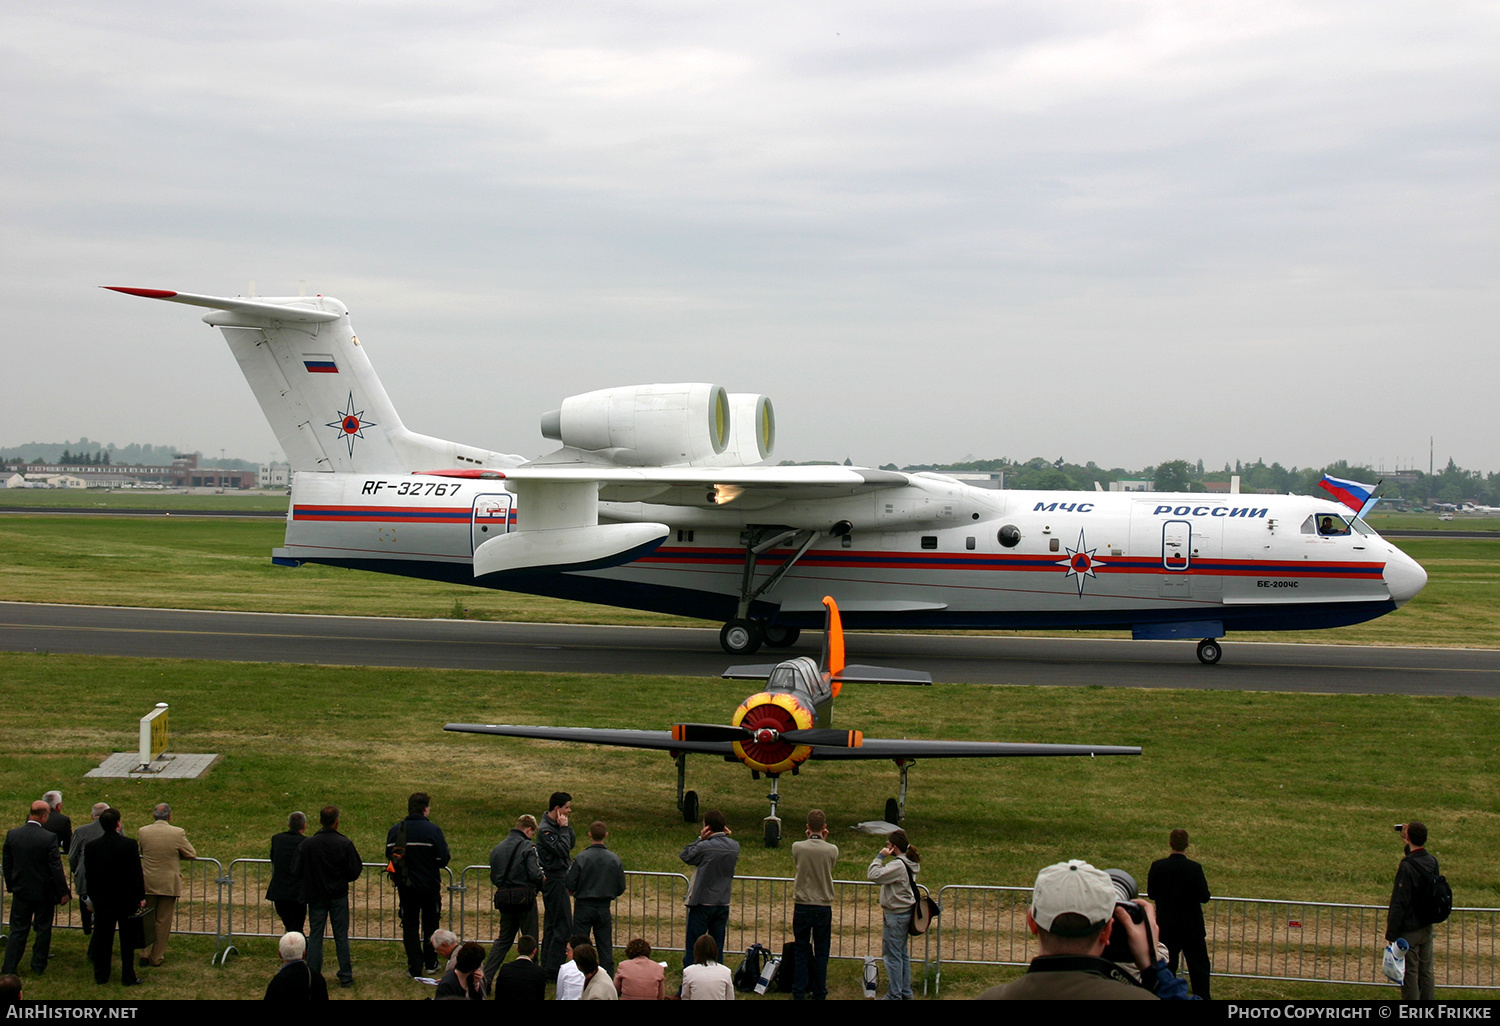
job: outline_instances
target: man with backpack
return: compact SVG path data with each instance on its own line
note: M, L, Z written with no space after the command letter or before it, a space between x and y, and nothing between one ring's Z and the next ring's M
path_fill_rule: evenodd
M1405 957L1406 969L1401 988L1403 1000L1433 1001L1435 990L1433 924L1447 919L1452 903L1452 893L1440 872L1437 860L1424 849L1429 831L1422 822L1412 821L1399 827L1406 852L1398 867L1390 902L1385 939L1388 944L1404 937L1409 947Z

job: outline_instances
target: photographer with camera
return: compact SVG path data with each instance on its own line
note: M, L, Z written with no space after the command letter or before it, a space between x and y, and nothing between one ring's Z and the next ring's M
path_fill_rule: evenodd
M1186 984L1172 974L1155 950L1154 908L1146 900L1124 901L1110 875L1079 859L1046 867L1037 876L1027 920L1029 929L1037 938L1042 954L1031 962L1026 974L1012 982L985 990L981 1000L1125 1000L1186 999ZM1112 937L1124 937L1129 960L1141 975L1139 980L1106 956Z

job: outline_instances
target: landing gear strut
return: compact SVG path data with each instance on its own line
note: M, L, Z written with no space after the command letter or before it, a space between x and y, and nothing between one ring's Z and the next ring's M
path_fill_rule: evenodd
M888 798L885 804L884 815L884 821L899 825L904 818L904 809L908 787L908 771L915 761L909 759L903 760L899 759L895 761L900 770L900 777L899 798Z
M686 752L672 752L678 774L677 785L677 806L687 823L697 823L699 816L699 798L694 790L685 790L685 774Z
M734 617L721 629L720 646L731 655L749 655L758 650L764 641L774 647L787 647L796 641L799 631L794 628L766 628L749 617L752 603L775 586L822 535L841 536L853 528L848 522L842 521L827 532L774 527L751 527L740 536L746 550L740 591ZM755 572L759 556L773 548L784 544L794 545L794 550L758 587L755 583Z
M770 774L771 792L767 797L771 804L770 815L764 819L763 823L765 848L778 848L781 834L781 820L777 813L777 808L779 801L779 774Z
M1208 665L1218 664L1222 655L1222 647L1216 639L1203 639L1198 643L1196 652L1198 660L1202 663Z

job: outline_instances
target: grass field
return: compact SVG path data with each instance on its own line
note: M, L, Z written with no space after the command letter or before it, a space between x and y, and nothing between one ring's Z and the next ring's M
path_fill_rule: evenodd
M310 565L293 570L272 566L268 553L281 542L285 526L278 520L225 520L205 518L56 517L13 515L0 518L0 599L110 605L426 617L463 616L486 620L704 626L706 622L645 612ZM1400 539L1398 545L1426 567L1431 581L1420 595L1400 611L1371 622L1337 630L1233 635L1233 639L1358 644L1500 647L1500 539Z
M1075 856L1144 873L1172 826L1188 825L1216 894L1380 903L1386 898L1399 850L1389 824L1420 815L1463 906L1500 906L1500 814L1494 800L1500 730L1500 700L940 685L925 689L849 688L840 699L836 723L880 735L1140 744L1142 758L924 762L913 770L907 828L923 852L926 883L1028 884L1041 864ZM744 683L697 679L374 669L36 655L0 655L9 736L0 759L3 806L16 811L47 788L61 788L76 819L97 799L119 806L133 829L165 798L200 852L220 859L261 855L289 809L341 804L345 830L367 858L376 857L410 790L427 789L459 863L483 862L516 814L538 808L555 787L572 791L579 823L602 817L611 823L611 845L632 869L678 870L675 854L693 836L674 808L674 772L666 755L444 733L447 720L662 728L675 719L719 722L747 692ZM781 784L789 824L810 805L828 809L842 852L837 875L858 877L879 843L846 827L875 816L898 778L891 766L817 765ZM220 753L224 759L201 781L95 781L82 776L111 752L132 747L136 719L157 700L172 703L173 750ZM741 768L704 758L689 760L689 785L725 813L744 843L740 874L790 875L790 853L756 844L766 788ZM178 959L152 986L173 996L256 997L275 963L267 943L251 942L246 959L226 972ZM410 996L397 948L371 945L360 958L361 996ZM1217 996L1375 996L1371 990L1225 981ZM85 973L65 961L36 984L33 996L94 996ZM943 977L945 995L973 994L997 973L968 970ZM81 964L81 937L62 933L60 954Z
M169 491L131 489L114 491L95 489L9 489L0 492L0 507L21 508L43 507L77 509L146 509L188 512L199 511L287 511L289 499L285 492L263 491L218 493L202 489L188 493Z

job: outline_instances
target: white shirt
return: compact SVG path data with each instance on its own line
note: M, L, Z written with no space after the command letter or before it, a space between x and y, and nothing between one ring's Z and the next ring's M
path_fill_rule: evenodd
M575 961L569 961L560 967L557 978L556 987L556 1000L580 1000L585 982L585 976L577 967Z

